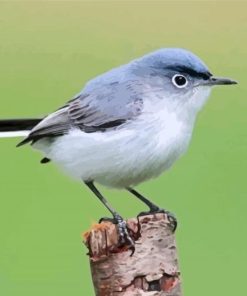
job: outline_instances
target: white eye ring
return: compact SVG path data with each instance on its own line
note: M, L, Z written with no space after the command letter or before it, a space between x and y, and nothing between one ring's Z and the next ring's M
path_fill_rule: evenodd
M178 88L185 88L187 86L188 82L187 78L184 75L180 74L175 74L172 78L172 83Z

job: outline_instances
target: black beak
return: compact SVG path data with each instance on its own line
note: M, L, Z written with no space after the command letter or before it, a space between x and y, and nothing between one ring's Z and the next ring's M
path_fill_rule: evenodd
M237 84L238 82L234 80L227 78L219 77L215 77L213 76L211 77L207 80L206 80L204 85L208 85L212 86L217 85L228 85Z

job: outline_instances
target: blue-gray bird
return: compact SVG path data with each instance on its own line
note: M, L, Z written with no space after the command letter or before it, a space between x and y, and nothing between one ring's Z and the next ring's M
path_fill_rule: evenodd
M111 213L118 226L120 237L120 243L128 242L133 245L122 217L110 206L95 186L95 182L111 187L126 189L142 201L149 207L150 213L162 211L159 207L132 188L142 182L158 176L172 165L188 148L197 115L207 100L213 86L236 84L233 80L226 78L217 78L212 75L205 64L195 55L187 50L174 48L167 48L158 50L105 73L89 81L81 91L67 103L56 111L41 119L13 119L0 121L0 136L26 136L17 146L29 143L44 154L43 163L52 161L73 177L84 182L103 203Z

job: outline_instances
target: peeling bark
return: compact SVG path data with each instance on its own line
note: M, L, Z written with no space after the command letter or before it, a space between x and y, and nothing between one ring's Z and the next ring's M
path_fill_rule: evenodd
M174 234L172 230L172 226L166 214L155 214L127 220L127 224L131 236L135 242L135 251L133 256L127 246L118 247L118 235L116 225L109 222L105 223L97 224L88 232L84 235L85 243L89 250L90 265L95 292L97 296L182 296L181 288L180 275L178 264L177 253Z

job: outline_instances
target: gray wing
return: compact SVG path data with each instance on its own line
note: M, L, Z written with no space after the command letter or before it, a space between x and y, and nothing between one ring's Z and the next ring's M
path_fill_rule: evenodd
M44 118L39 124L34 127L28 137L21 142L18 146L25 144L29 142L34 142L45 137L56 137L66 134L73 128L77 128L87 133L98 132L98 131L105 132L109 130L117 128L126 122L135 118L141 113L142 107L142 98L138 97L133 82L122 84L116 82L95 90L90 93L82 93L77 96L60 109Z

